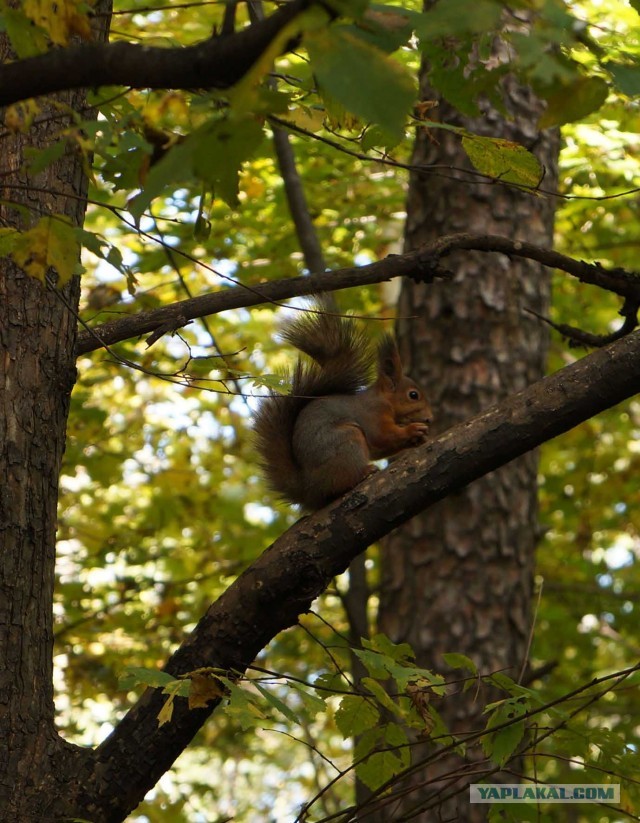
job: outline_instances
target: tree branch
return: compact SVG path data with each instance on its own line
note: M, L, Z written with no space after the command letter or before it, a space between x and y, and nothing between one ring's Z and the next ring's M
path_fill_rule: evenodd
M309 272L323 272L326 266L316 230L310 215L302 181L298 170L288 131L272 124L273 140L280 173L283 179L285 194L300 246L304 256L305 264ZM249 17L253 21L260 22L265 18L262 0L248 0ZM269 82L270 88L277 89L276 78L271 78Z
M441 267L440 260L457 250L472 250L503 253L512 256L535 260L546 266L567 272L582 282L593 284L622 296L631 301L640 302L640 276L621 269L606 270L601 266L580 261L554 251L500 236L457 234L444 237L417 250L400 255L392 255L366 266L348 268L301 277L248 286L240 284L224 291L204 295L167 306L114 320L79 334L76 351L78 355L88 353L101 347L152 332L160 327L174 328L196 318L228 310L288 299L324 291L331 291L377 283L404 276L423 282L431 282L436 277L449 277L450 273Z
M199 44L183 48L152 47L124 42L107 44L90 43L68 48L55 48L43 54L9 63L0 66L0 107L29 98L64 90L85 87L95 88L107 85L120 85L136 88L184 89L203 88L228 88L242 78L277 35L302 12L317 0L291 0L266 19L234 33L217 35ZM289 42L284 49L289 50L295 43Z
M529 309L526 310L560 333L569 343L570 347L598 348L620 339L628 334L638 326L638 313L640 306L638 302L629 298L625 298L624 304L618 313L625 318L623 322L615 331L605 335L594 334L566 324L559 324Z
M290 140L288 132L276 126L272 126L274 145L280 171L284 184L286 197L298 240L303 253L307 269L312 273L322 273L326 267L323 252L308 207L303 185L296 165L294 152Z
M412 516L478 478L640 391L640 332L635 332L542 380L398 459L385 471L376 474L329 507L299 521L256 560L211 607L165 668L175 676L206 665L241 674L275 634L295 624L334 576L344 571L357 554ZM96 821L123 819L171 765L215 707L189 711L185 699L177 699L172 722L158 728L157 716L165 698L156 690L148 690L96 752L95 781L85 781L95 789Z
M622 296L638 299L640 295L640 274L619 268L607 270L598 263L592 264L572 258L555 251L539 247L532 244L494 235L479 236L471 235L451 235L439 239L434 244L434 256L443 257L456 250L467 249L471 250L500 252L510 256L521 257L537 261L550 268L556 268L572 275L582 282L594 285Z

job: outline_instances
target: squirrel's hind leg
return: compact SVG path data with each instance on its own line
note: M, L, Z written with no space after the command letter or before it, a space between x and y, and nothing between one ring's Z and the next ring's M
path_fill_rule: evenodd
M321 453L316 452L314 461L304 467L305 497L309 502L311 508L319 508L338 498L357 485L378 469L369 461L369 448L363 432L357 424L350 422L345 422L334 426L330 442L325 439Z

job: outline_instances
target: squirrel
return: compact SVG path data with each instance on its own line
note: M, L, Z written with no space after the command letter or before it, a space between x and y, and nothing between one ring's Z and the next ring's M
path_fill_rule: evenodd
M392 334L384 335L375 349L353 318L339 316L333 298L323 295L314 297L313 310L285 323L279 335L310 358L307 362L299 358L292 376L290 395L272 393L260 402L254 425L256 444L262 468L270 487L283 498L310 511L317 510L354 487L377 469L370 461L389 457L405 449L425 442L432 416L430 405L418 385L404 374L398 349Z

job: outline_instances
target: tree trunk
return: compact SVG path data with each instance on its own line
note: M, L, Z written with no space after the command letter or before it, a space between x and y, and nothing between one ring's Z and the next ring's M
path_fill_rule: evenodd
M75 346L79 277L75 277L61 290L45 285L26 274L6 257L0 260L0 647L0 805L3 820L44 820L66 778L63 771L76 772L86 757L83 751L64 744L55 731L53 695L53 595L58 477L63 453L70 394L75 381ZM49 146L72 120L63 110L82 111L86 105L83 92L61 94L54 102L41 99L35 125L26 134L9 129L3 116L0 176L0 226L27 229L45 215L65 215L75 225L81 225L86 204L87 181L80 155L69 150L63 158L33 178L22 169L26 149ZM5 35L0 36L0 63L13 58Z
M530 623L535 544L537 539L537 453L530 453L445 500L397 530L383 545L379 626L394 642L410 642L422 666L448 674L441 654L458 651L472 657L482 674L502 670L517 680L525 661ZM543 374L547 351L547 328L525 310L548 314L550 286L548 277L536 263L499 256L458 253L448 261L454 280L427 287L405 283L397 310L401 319L398 329L402 357L413 377L426 389L434 409L435 431L440 432L534 381ZM413 173L409 187L405 244L407 250L451 232L494 232L551 247L554 201L504 186L465 182L427 173ZM505 88L507 108L514 121L506 121L487 105L483 118L468 120L441 102L437 111L442 120L478 133L516 141L533 150L546 169L545 188L555 189L558 134L536 132L535 122L542 108L531 92L510 82ZM467 785L468 781L438 778L465 765L453 756L411 777L408 794L381 812L379 820L402 819L405 813L421 820L483 820L486 806L469 807L467 788L447 803L435 802L436 793ZM458 137L448 132L418 132L413 158L415 166L443 165L452 169L469 167ZM483 728L487 694L457 691L436 706L453 732ZM414 763L428 750L423 745L414 751ZM482 757L477 750L468 754L472 760ZM424 100L436 97L424 89Z

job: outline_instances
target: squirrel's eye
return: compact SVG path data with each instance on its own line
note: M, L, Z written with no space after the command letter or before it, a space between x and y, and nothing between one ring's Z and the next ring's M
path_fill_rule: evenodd
M420 393L416 390L409 390L408 395L409 399L414 400L419 400L420 398Z

